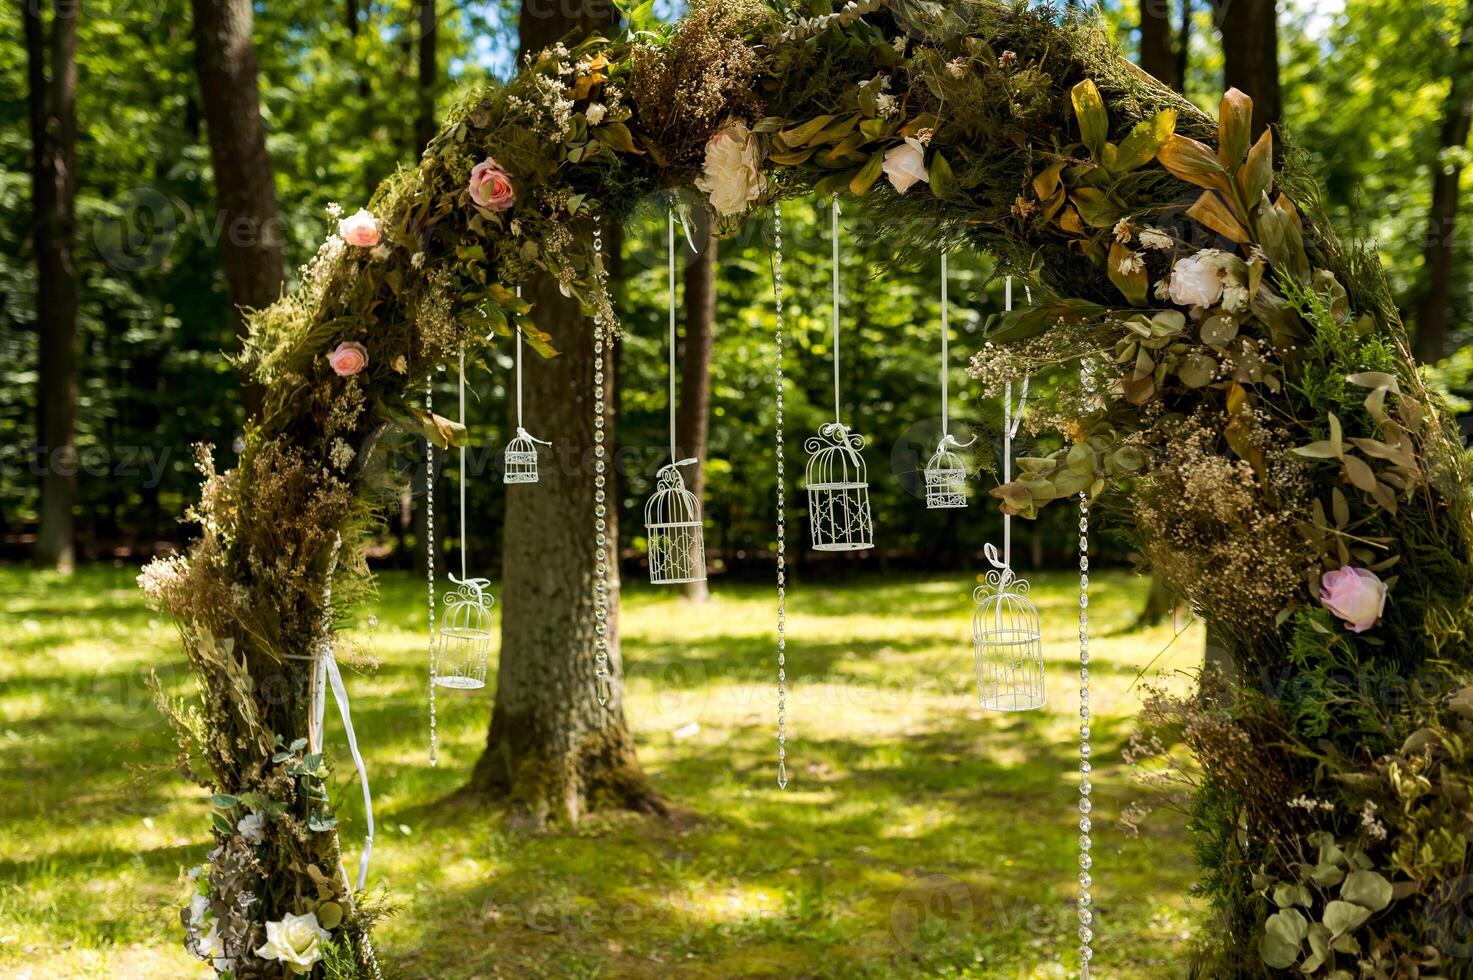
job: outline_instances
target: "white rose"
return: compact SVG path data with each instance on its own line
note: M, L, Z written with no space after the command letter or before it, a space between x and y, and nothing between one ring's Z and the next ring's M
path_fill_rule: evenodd
M606 107L600 103L592 103L586 107L584 114L589 125L594 126L598 125L604 118L606 114Z
M346 218L341 219L339 223L339 235L350 245L370 248L379 244L381 233L378 220L371 212L361 208L358 212Z
M321 944L331 938L329 932L321 928L314 911L303 915L286 914L281 921L266 923L267 942L255 950L256 954L264 959L280 961L291 973L307 973L322 956Z
M697 187L709 195L712 206L720 215L740 214L765 191L767 182L760 169L761 155L756 139L741 120L730 120L711 137L707 144L702 176L694 181Z
M913 137L907 137L903 143L892 148L886 152L883 162L882 169L897 192L903 194L918 181L929 181L929 175L924 163L924 148L920 141Z
M264 820L259 813L252 812L238 822L236 829L247 842L253 844L262 844L265 840Z
M1182 306L1195 307L1210 307L1221 299L1223 291L1223 278L1219 266L1206 251L1176 261L1171 274L1169 293L1172 302Z

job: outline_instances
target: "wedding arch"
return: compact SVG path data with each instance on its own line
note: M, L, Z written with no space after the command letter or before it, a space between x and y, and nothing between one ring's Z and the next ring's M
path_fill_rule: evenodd
M235 469L216 474L205 454L199 537L186 554L146 569L143 587L174 616L201 690L198 707L174 706L187 771L212 792L214 847L184 921L192 948L234 977L377 975L368 936L377 908L343 871L319 738L323 686L339 683L331 655L335 608L367 579L361 541L396 478L383 454L406 431L449 447L462 433L424 405L427 376L493 336L557 347L516 287L545 274L594 317L601 343L615 341L599 230L663 191L709 206L726 228L793 195L837 196L866 211L868 233L901 248L988 250L1033 289L1035 305L995 319L972 370L990 392L1031 373L1081 365L1092 382L1063 382L1055 406L1065 448L1020 462L1021 474L996 492L1005 511L1027 517L1051 500L1124 491L1143 553L1229 647L1234 671L1206 674L1196 700L1153 699L1142 722L1180 738L1195 759L1174 761L1194 789L1192 828L1215 923L1199 955L1201 975L1424 976L1466 974L1471 961L1447 955L1466 899L1473 702L1473 515L1469 461L1414 366L1374 253L1341 242L1321 214L1303 156L1250 129L1250 102L1230 91L1215 121L1121 59L1091 22L1053 10L982 0L854 0L826 15L800 17L778 0L705 0L673 29L647 23L646 3L620 37L556 46L527 60L517 79L464 98L414 169L400 170L320 248L294 293L252 316L246 363L268 393ZM556 532L594 536L593 500L585 526ZM590 663L590 682L618 681ZM602 362L585 362L590 390Z

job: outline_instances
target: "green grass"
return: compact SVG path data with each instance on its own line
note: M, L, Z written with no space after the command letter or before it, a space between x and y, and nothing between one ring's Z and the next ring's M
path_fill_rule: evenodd
M403 977L1063 977L1076 970L1076 602L1073 576L1039 575L1033 592L1045 624L1051 700L1047 711L1000 717L979 711L973 694L967 577L903 578L835 586L799 585L790 593L790 787L776 788L771 589L720 585L706 606L631 586L623 616L630 716L646 770L677 811L668 822L615 813L537 836L516 831L500 811L447 802L475 760L490 713L487 695L441 695L441 764L427 766L421 592L411 577L392 575L343 648L381 661L376 671L348 671L354 717L372 779L379 828L372 876L402 908L377 934L381 960ZM128 569L92 567L67 580L0 568L0 858L0 976L191 977L202 970L179 946L180 874L207 851L205 795L173 773L173 737L152 706L143 680L152 669L179 695L192 691L172 627L143 607ZM1187 893L1194 873L1180 818L1158 815L1139 840L1119 832L1116 814L1148 792L1132 784L1119 756L1138 704L1137 672L1194 668L1202 646L1195 628L1172 643L1172 628L1122 633L1144 596L1140 582L1122 573L1093 576L1097 964L1113 979L1181 974L1197 911ZM329 723L348 861L355 866L363 829L361 805L338 727Z

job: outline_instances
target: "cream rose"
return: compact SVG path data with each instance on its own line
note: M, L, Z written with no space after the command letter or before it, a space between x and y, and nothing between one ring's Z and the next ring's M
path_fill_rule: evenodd
M341 219L339 223L339 235L350 245L370 248L378 245L381 235L378 219L366 209L362 209L347 218Z
M708 194L712 206L720 215L740 214L766 190L767 182L760 169L762 157L757 141L743 121L734 119L727 122L708 140L702 174L695 182L698 188Z
M281 921L266 923L267 942L255 950L256 954L265 959L278 961L291 973L308 973L314 964L322 958L322 943L331 939L330 933L320 926L315 912L309 912L304 915L286 914Z
M903 143L892 148L886 152L881 169L898 193L904 194L918 181L929 181L929 175L925 165L923 144L915 137L907 137Z
M1208 252L1204 251L1178 260L1172 270L1169 286L1169 295L1172 302L1182 306L1195 307L1209 307L1219 302L1223 293L1224 279L1220 266Z
M1324 574L1321 579L1320 599L1325 608L1343 621L1347 629L1357 634L1373 627L1382 615L1388 592L1387 586L1375 573L1363 568L1347 566Z

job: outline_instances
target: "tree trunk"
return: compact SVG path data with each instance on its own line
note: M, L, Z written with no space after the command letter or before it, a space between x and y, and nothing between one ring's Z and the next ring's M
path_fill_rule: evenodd
M1179 90L1185 95L1190 64L1190 51L1193 32L1193 23L1194 5L1193 0L1181 0L1181 16L1176 53L1177 61L1176 76L1180 83Z
M273 174L260 113L257 67L252 40L253 18L251 0L192 0L195 60L214 173L222 251L230 299L234 309L237 338L243 340L247 329L241 310L264 307L278 299L284 278L283 229L277 211ZM260 410L261 391L244 376L240 379L243 408L248 419Z
M1183 80L1179 73L1179 61L1173 46L1172 6L1170 0L1140 0L1140 66L1163 83L1181 92L1183 88Z
M38 268L37 303L39 340L37 444L41 469L40 520L34 558L39 565L70 573L74 565L74 509L77 459L75 442L78 286L73 251L75 225L77 38L78 5L56 3L51 27L49 80L47 74L47 45L40 1L22 4L28 63L33 190L34 249Z
M1281 117L1276 0L1213 0L1216 23L1222 35L1225 88L1237 88L1253 99L1252 135L1255 139L1265 127L1278 124Z
M1158 626L1172 616L1178 605L1178 599L1159 576L1151 576L1150 587L1144 606L1132 625L1132 629L1137 629Z
M415 126L415 153L417 159L437 133L435 114L435 97L438 81L437 41L438 37L438 24L435 0L419 0L418 21L419 28L418 49L418 108Z
M1433 193L1427 221L1421 291L1416 308L1414 351L1418 360L1431 364L1445 357L1451 299L1456 224L1458 215L1462 169L1459 152L1467 145L1473 114L1473 1L1465 9L1462 33L1453 53L1449 90L1440 131L1438 156L1433 165Z
M687 474L687 487L704 506L705 470L708 454L708 436L710 393L710 369L716 301L718 244L714 232L710 232L701 253L686 265L684 276L684 309L685 337L680 352L680 378L676 425L677 458L697 458L698 464ZM703 601L708 597L707 582L689 583L685 591L692 600ZM684 244L677 240L677 250Z
M595 666L595 549L593 529L593 327L574 301L562 296L552 278L541 274L523 288L539 324L554 334L561 352L556 358L524 360L526 411L540 435L553 441L552 451L545 453L538 484L508 488L506 511L501 648L495 702L486 748L472 774L470 789L506 799L539 824L550 818L576 823L587 810L611 806L664 812L638 763L623 711L623 673L618 640L618 563L610 561L609 667L613 694L607 707L597 701ZM609 539L617 541L617 507L609 508ZM611 420L606 422L606 445L613 446ZM618 500L610 469L609 499ZM612 373L612 360L605 352L605 377Z

